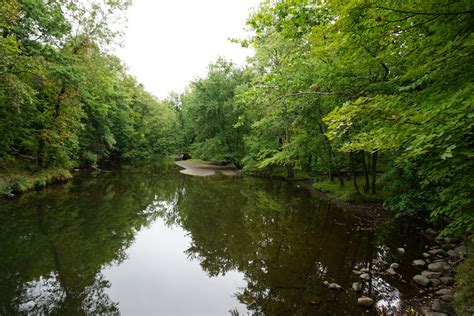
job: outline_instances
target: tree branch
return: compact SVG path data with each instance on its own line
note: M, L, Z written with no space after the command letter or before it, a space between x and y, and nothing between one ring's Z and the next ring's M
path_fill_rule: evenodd
M468 14L472 14L474 13L474 9L469 10L465 11L451 12L424 12L412 11L400 9L386 7L377 5L376 8L400 13L418 15L453 15Z

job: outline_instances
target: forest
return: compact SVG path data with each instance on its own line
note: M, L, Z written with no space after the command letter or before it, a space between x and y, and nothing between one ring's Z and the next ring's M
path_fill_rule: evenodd
M120 37L120 22L130 1L112 0L103 2L5 0L0 7L0 190L4 196L39 187L55 181L70 178L77 168L97 168L101 162L109 160L150 160L178 154L204 160L234 165L248 175L313 181L316 189L336 194L339 198L354 202L379 201L396 214L422 216L444 228L444 234L471 237L474 231L474 137L473 85L474 7L470 0L402 1L377 0L325 1L297 0L264 0L249 16L245 26L251 31L249 38L231 39L234 43L255 50L243 67L221 58L209 65L207 76L191 81L183 93L173 93L165 100L157 99L134 78L110 48Z

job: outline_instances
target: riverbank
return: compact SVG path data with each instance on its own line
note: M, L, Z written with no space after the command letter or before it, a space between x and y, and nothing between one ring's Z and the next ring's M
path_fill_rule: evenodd
M31 171L15 168L4 168L0 176L0 196L11 196L17 193L20 193L45 187L51 184L71 179L73 176L69 170L62 168L52 168L35 171Z
M211 176L219 174L226 176L236 177L240 175L240 171L234 166L230 165L220 165L216 163L201 160L193 159L177 161L174 163L183 169L179 171L184 174L196 176Z

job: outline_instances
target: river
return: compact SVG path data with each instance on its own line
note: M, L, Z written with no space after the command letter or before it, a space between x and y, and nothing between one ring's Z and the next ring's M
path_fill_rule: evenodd
M144 166L124 164L110 168L108 172L81 172L70 182L0 201L0 219L2 227L0 234L0 315L57 315L105 314L116 315L374 315L411 310L411 301L419 298L419 292L410 280L417 271L410 263L423 250L424 241L409 224L387 220L378 220L336 207L311 195L304 187L283 181L248 178L198 177L181 174L176 165L157 163ZM360 280L353 270L370 269L372 276L364 285L362 294L352 292L352 283ZM370 309L359 307L356 299L362 295L374 298L375 306ZM397 276L384 272L393 261L400 264ZM330 290L324 282L337 282L343 290ZM405 249L404 255L397 251L401 246Z

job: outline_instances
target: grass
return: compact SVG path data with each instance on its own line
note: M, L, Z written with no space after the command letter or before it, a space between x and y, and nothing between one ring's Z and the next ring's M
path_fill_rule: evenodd
M319 190L330 194L341 200L348 202L383 202L390 198L390 194L382 190L384 189L377 188L379 191L374 194L369 192L365 193L363 192L364 178L359 176L357 179L357 183L359 187L360 194L357 193L353 186L352 181L344 181L344 186L341 186L338 180L330 181L329 180L323 181L318 181L313 184L313 187Z
M472 315L472 309L474 309L474 255L473 257L474 249L474 237L470 242L469 248L468 255L467 259L458 267L457 272L456 278L457 286L455 300L455 309L458 315Z
M0 196L9 196L15 193L28 191L40 188L52 183L66 180L72 178L72 174L68 170L61 168L52 168L36 171L30 171L17 168L12 169L8 169L8 173L0 173Z

